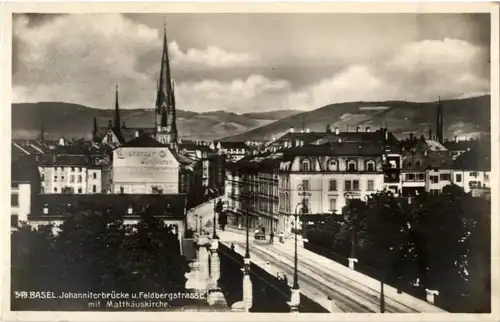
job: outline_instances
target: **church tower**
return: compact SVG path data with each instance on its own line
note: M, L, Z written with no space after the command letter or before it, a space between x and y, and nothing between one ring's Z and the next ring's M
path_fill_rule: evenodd
M164 144L168 144L174 147L177 145L178 136L176 124L176 118L174 86L172 81L169 61L168 44L166 33L166 25L164 28L164 39L161 63L160 76L158 84L158 89L156 103L156 118L155 139Z
M443 143L444 139L443 128L443 110L442 105L440 97L436 108L436 140L441 143Z

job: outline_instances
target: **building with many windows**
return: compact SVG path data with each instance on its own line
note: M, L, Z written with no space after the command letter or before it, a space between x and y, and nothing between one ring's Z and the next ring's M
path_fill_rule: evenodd
M38 161L38 167L42 181L41 192L48 194L61 194L65 193L80 194L94 194L103 192L103 181L102 170L107 164L104 155L101 160L91 153L90 149L80 146L60 146L43 155L39 156Z
M11 163L11 227L17 227L18 223L28 221L28 216L32 213L36 200L36 196L39 194L41 186L41 179L37 167L35 156L29 155L21 156Z

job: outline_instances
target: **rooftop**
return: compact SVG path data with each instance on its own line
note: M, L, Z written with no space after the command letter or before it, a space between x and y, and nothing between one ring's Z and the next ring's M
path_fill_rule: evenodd
M114 211L127 215L130 205L133 210L133 214L137 215L144 211L148 206L152 214L176 218L185 218L186 195L182 194L148 195L118 194L94 194L90 195L78 194L39 194L37 197L37 204L36 215L44 217L43 208L48 207L48 216L52 217L63 216L73 211L97 211L106 209L108 207Z

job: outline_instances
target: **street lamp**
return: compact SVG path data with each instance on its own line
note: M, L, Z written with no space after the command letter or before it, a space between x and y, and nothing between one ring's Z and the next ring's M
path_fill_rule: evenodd
M354 221L352 221L351 230L351 250L350 257L351 259L355 259L355 243L356 233L355 229L356 229ZM347 212L347 217L353 217L351 213L351 209L349 207L352 195L352 193L348 192L347 191L344 195L348 207L347 208L348 214Z
M216 198L214 198L214 203L213 220L213 239L219 239L219 238L216 233L216 213L217 209Z
M291 299L290 304L292 312L298 312L298 308L300 304L300 293L298 281L298 255L297 226L297 221L299 213L298 208L301 205L301 213L304 214L308 212L307 207L305 201L305 197L306 193L302 184L299 184L297 187L299 194L302 198L301 202L298 203L295 208L294 218L295 222L294 227L294 271L293 284L291 292Z

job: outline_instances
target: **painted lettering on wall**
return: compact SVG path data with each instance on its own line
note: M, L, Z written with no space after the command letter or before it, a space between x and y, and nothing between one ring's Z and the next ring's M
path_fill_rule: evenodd
M115 155L114 166L139 166L154 167L158 166L162 167L177 166L177 162L166 149L149 148L145 149L135 148L126 148L120 148L115 151Z

